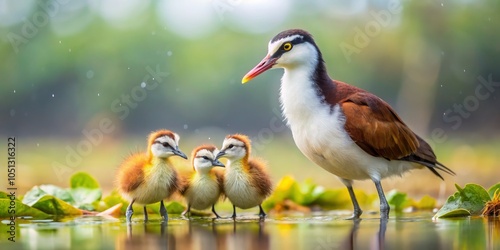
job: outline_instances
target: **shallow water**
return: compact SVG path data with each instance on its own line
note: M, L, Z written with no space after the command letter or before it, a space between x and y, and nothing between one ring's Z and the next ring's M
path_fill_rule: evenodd
M500 218L492 219L480 217L432 220L432 213L414 213L394 215L386 222L381 222L378 218L367 216L358 221L345 220L345 215L324 214L275 216L271 216L261 223L256 216L248 215L238 218L236 222L230 219L213 220L208 218L194 218L190 221L179 216L171 215L168 223L162 223L157 216L150 215L150 222L144 223L140 216L134 217L133 223L128 225L122 220L110 218L90 216L63 219L59 221L37 221L19 220L16 235L16 243L9 242L5 222L1 225L0 249L500 249Z

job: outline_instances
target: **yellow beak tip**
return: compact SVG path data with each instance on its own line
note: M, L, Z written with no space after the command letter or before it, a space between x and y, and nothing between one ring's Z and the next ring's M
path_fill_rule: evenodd
M247 82L251 80L251 78L244 77L241 82L242 84L246 84Z

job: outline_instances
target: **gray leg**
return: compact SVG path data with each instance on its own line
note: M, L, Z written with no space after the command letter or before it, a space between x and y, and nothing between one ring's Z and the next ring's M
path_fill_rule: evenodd
M219 219L222 218L216 213L214 205L216 204L213 204L212 207L212 211L218 220Z
M352 186L352 180L342 179L341 180L346 186L348 190L351 200L353 204L354 209L353 214L349 219L359 219L359 218L363 212L360 207L357 200L354 192Z
M131 218L133 214L133 210L132 206L135 201L135 199L133 199L129 204L128 208L127 206L126 215L126 220L128 223L131 222Z
M144 211L144 217L146 223L148 220L148 215L146 206L143 207Z
M160 203L160 214L162 217L164 221L168 221L168 214L166 208L165 208L163 200L161 200Z
M190 209L191 205L189 204L188 203L187 209L184 211L183 211L181 215L184 216L187 214L187 217L190 218L191 212L190 214Z
M266 214L263 209L261 205L259 205L259 216L261 219L266 217Z
M380 202L380 211L381 219L388 219L389 217L390 207L387 201L381 184L379 180L374 180L375 185L379 196Z
M232 217L234 221L236 218L236 209L234 204L233 206L233 212Z

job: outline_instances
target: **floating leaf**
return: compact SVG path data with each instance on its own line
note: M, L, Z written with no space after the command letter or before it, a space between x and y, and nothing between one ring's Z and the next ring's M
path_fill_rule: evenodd
M73 174L70 180L70 188L74 189L78 188L99 189L100 188L99 184L95 178L84 172L80 172Z
M26 193L22 201L26 204L31 204L42 196L46 194L48 194L56 197L64 201L69 203L73 203L74 201L72 196L68 190L66 190L54 185L41 185L39 186L34 186L31 190Z
M475 184L466 184L463 189L455 183L455 185L458 191L447 199L446 203L444 205L436 214L433 218L438 218L458 216L479 215L483 209L484 206L487 201L491 200L490 196L484 188L479 185Z
M100 200L102 195L102 191L99 189L93 189L78 187L79 188L74 188L70 189L70 192L72 196L74 201L73 205L79 208L89 210L95 210L94 206L91 204L94 202Z
M47 218L51 216L35 208L29 206L25 204L18 200L14 200L15 204L15 215L12 209L12 200L10 199L0 198L0 218L9 218L12 216L30 216L37 219Z
M436 206L436 199L428 195L424 195L419 202L415 205L417 209L430 209L430 210L435 208Z
M491 198L493 199L494 196L496 191L499 190L500 190L500 183L498 183L492 186L488 189L488 192Z
M186 207L181 204L181 203L174 201L167 204L166 203L166 208L169 214L180 214L184 211Z
M265 210L270 210L276 206L278 204L282 202L286 199L290 198L292 190L294 185L297 185L296 181L290 176L284 176L278 183L270 197L265 200L262 205Z
M46 194L35 200L31 200L30 203L26 203L26 205L30 206L44 212L48 214L57 215L78 215L82 214L82 211L76 208L62 200L48 194Z
M393 207L396 212L401 212L404 208L408 207L409 203L410 203L406 193L403 193L396 190L392 190L385 196L387 196L387 200L390 206L391 205Z

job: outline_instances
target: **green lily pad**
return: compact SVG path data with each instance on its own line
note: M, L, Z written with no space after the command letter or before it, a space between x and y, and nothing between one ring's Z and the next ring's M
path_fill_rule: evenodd
M95 178L94 178L90 175L84 172L79 172L72 175L72 176L70 180L70 188L74 189L77 188L98 189L100 188L99 184Z
M496 190L500 190L500 183L498 183L492 186L488 189L488 192L491 198L493 198L496 191Z
M400 212L409 205L409 200L406 193L403 193L396 190L392 190L385 196L387 196L387 200L390 206L394 208L395 211Z
M49 214L56 215L78 215L83 214L81 210L76 208L70 204L49 194L45 194L36 200L32 200L31 202L26 204L27 205Z
M15 210L12 210L11 200L9 197L8 199L4 198L0 198L0 218L9 218L12 216L32 216L33 218L40 219L47 218L51 216L35 208L29 206L25 204L18 200L14 200L15 204Z
M78 187L79 188L74 188L70 189L70 192L72 196L74 201L72 204L73 205L79 208L89 210L94 210L94 206L91 204L96 201L100 200L102 195L102 191L99 189L93 189Z
M428 195L424 195L419 202L415 204L416 208L421 209L434 209L436 206L436 199Z
M458 191L456 193L449 197L444 205L436 214L433 218L440 218L458 216L479 215L487 201L491 200L490 196L484 188L479 185L475 184L466 184L463 189L455 183L455 185Z
M74 202L73 198L71 194L68 190L63 189L54 185L42 185L38 186L34 186L31 190L26 193L22 201L24 203L30 205L34 204L39 198L47 194L57 197L62 200L69 203L73 203Z

